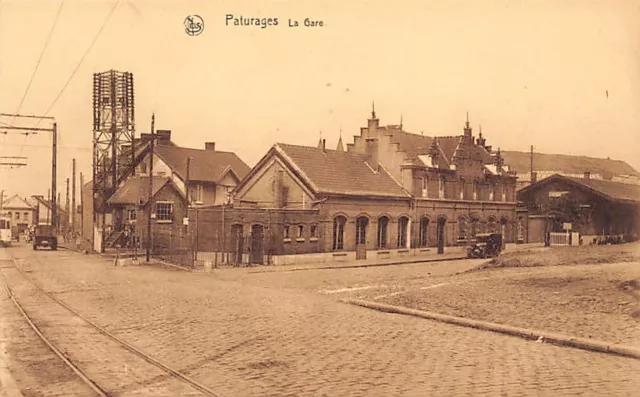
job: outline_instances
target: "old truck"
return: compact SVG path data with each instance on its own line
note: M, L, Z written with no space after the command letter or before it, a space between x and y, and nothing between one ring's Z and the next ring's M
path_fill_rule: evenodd
M35 250L39 247L49 247L53 250L57 250L58 241L56 232L53 226L51 225L42 224L35 227L33 242L33 249Z

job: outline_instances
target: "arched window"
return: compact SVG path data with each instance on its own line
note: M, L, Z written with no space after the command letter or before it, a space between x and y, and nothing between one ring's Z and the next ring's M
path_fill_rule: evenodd
M388 229L389 217L383 216L378 219L377 243L377 248L382 249L386 248L387 246L388 235L387 230Z
M497 232L497 228L496 221L495 217L491 216L488 218L487 225L487 232L492 233L493 233Z
M467 222L465 217L459 217L458 220L458 240L467 240Z
M362 245L366 244L366 232L368 224L368 218L361 216L356 219L356 244L360 244Z
M479 223L479 219L476 217L472 217L470 221L470 234L472 238L475 238L476 234L479 232L479 228L480 224Z
M346 222L346 218L343 216L336 216L333 221L333 250L340 250L344 249L344 229Z
M406 217L400 217L398 221L398 242L397 244L398 248L407 248L407 244L408 240L407 237L408 231L408 227L409 219Z
M428 246L428 234L429 218L424 217L420 219L419 230L419 242L418 240L419 247L423 248Z

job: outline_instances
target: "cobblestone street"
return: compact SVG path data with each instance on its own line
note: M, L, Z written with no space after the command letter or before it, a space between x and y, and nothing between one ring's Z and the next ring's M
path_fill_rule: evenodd
M340 303L338 298L384 284L393 288L409 285L426 276L441 277L477 266L478 261L463 261L383 267L379 268L261 272L259 268L217 269L212 273L190 273L145 266L133 267L114 267L112 261L67 251L33 251L26 246L8 249L30 278L91 320L156 358L226 396L274 395L285 396L494 395L633 395L640 386L640 362L632 359L527 341L517 338L410 317L381 313ZM82 348L99 350L104 347L85 344ZM34 316L46 316L35 311Z

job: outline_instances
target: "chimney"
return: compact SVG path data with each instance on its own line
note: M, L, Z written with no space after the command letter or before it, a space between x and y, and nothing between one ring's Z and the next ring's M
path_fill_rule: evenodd
M584 179L590 179L590 173L589 171L585 171L584 174Z
M157 141L158 145L169 145L171 140L171 130L157 130L156 133Z
M378 142L377 138L367 138L365 141L365 148L366 160L370 167L376 172L378 171L378 161L379 163L378 154Z
M205 150L215 151L215 142L205 142Z

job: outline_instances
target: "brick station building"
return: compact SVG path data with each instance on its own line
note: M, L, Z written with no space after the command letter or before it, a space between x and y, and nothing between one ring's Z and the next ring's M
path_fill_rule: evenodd
M190 225L197 228L199 257L206 258L206 253L214 253L215 260L219 261L284 264L293 262L377 258L445 252L447 247L463 244L478 232L491 231L502 232L507 242L515 241L516 209L515 194L516 178L504 163L499 150L494 153L481 134L475 139L467 119L462 136L431 137L408 133L399 125L380 126L374 110L367 124L345 149L341 138L335 150L327 148L323 139L316 148L276 143L233 191L233 205L190 211Z

